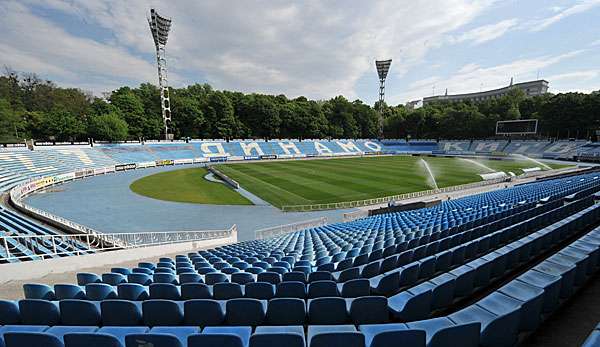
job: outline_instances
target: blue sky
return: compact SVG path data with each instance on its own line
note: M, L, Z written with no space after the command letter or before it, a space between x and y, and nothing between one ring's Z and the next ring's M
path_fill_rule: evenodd
M386 100L393 105L435 94L473 92L507 85L512 77L518 82L539 77L550 81L550 92L578 91L589 92L600 88L600 0L561 1L547 0L397 0L370 2L357 0L321 1L210 1L180 0L176 1L40 0L2 0L0 4L0 30L0 63L18 71L34 72L63 86L77 87L99 95L123 85L135 86L143 82L157 83L153 46L145 17L151 7L157 8L162 14L173 17L173 28L167 45L170 83L177 87L195 83L210 83L214 88L325 99L341 94L350 99L359 98L371 104L377 99L378 83L373 60L389 58L393 61L387 83Z

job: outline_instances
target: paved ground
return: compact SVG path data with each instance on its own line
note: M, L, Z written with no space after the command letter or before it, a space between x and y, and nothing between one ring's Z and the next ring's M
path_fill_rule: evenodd
M600 321L600 274L596 274L596 276L569 301L559 310L540 326L536 333L523 343L523 346L532 347L556 347L579 346L583 343L589 334Z
M185 168L190 166L153 168L98 176L75 181L51 188L49 192L34 194L26 198L26 202L33 206L50 212L103 232L165 231L225 229L237 223L240 240L254 239L254 230L314 219L327 216L329 223L340 222L344 213L352 210L342 210L307 212L282 212L278 209L266 204L247 206L204 205L163 201L153 199L135 194L129 189L129 185L138 178L158 172Z

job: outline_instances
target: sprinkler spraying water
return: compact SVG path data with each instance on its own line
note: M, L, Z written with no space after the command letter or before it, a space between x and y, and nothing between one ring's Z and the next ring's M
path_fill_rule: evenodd
M427 162L423 159L421 158L419 162L428 174L427 182L429 186L435 189L439 189L437 183L430 167Z
M465 161L482 168L489 172L494 172L497 171L489 167L484 164L474 160L465 158L460 158L461 160Z
M525 159L543 167L544 169L548 170L552 170L552 168L544 163L535 159L528 157L522 154L513 154L516 156Z

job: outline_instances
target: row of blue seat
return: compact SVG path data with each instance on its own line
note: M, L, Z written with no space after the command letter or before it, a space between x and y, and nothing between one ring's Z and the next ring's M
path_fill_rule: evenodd
M600 346L600 322L589 335L582 345L580 346L583 347L596 347Z

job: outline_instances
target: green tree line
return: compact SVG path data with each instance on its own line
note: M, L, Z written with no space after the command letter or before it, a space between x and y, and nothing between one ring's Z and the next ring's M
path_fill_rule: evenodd
M62 88L33 74L19 74L8 69L0 79L0 142L17 142L27 139L65 141L84 141L90 138L113 141L163 138L159 88L149 83L143 83L138 88L122 87L99 98L76 88ZM195 84L186 87L170 89L172 117L171 130L176 138L376 138L378 134L378 105L371 106L359 100L350 101L340 95L328 100L310 100L304 97L291 99L283 95L246 94L238 92L214 90L209 84ZM465 102L449 103L437 103L413 110L404 107L383 105L384 133L387 138L484 138L493 136L496 120L536 118L540 120L541 135L553 137L585 137L600 127L600 91L589 94L571 93L526 98L521 91L514 89L507 96L478 103Z

